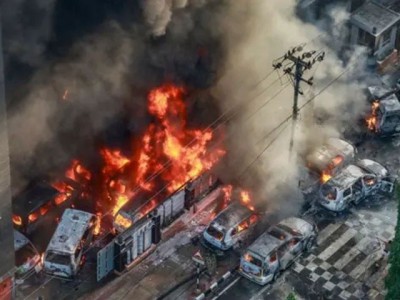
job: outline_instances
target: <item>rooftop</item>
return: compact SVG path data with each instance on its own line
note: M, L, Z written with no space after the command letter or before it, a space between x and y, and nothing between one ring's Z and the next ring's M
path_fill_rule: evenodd
M90 222L91 222L94 215L83 211L72 209L66 209L56 230L47 248L47 251L50 251L73 254L75 250L79 243L86 230L90 226Z
M261 256L265 258L274 250L284 243L286 239L281 240L273 236L267 232L266 232L260 236L255 242L248 247L248 250ZM280 230L274 227L270 229L273 230Z
M364 175L364 171L360 168L354 165L350 165L346 167L341 171L334 177L328 181L328 185L329 184L333 185L339 188L345 189L351 185L359 178Z
M234 203L230 205L224 210L214 219L213 224L214 222L216 223L227 230L228 229L237 225L243 220L248 217L252 214L251 210L245 206L244 206L237 202Z
M400 20L400 15L394 11L380 4L373 2L368 1L358 9L351 15L351 23L362 29L367 32L376 37L395 24Z

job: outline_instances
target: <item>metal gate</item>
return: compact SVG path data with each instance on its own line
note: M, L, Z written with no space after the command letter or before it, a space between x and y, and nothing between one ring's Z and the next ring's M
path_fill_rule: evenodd
M112 271L114 270L114 246L115 242L113 239L112 241L99 251L98 250L97 257L97 281L99 281L105 277Z

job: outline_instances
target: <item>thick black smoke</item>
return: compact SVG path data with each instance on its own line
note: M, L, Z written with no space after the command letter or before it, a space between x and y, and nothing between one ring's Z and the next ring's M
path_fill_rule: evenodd
M150 0L146 1L98 0L83 1L73 0L8 0L2 7L6 68L10 145L12 156L13 183L16 190L34 177L47 175L63 171L72 157L80 157L89 164L97 159L98 148L105 144L118 145L133 135L140 133L149 121L146 112L146 95L150 88L166 82L172 82L183 85L189 89L189 112L198 117L189 118L195 123L207 123L214 119L218 109L207 92L202 92L215 82L223 61L222 32L218 28L219 20L224 17L225 1L162 1Z

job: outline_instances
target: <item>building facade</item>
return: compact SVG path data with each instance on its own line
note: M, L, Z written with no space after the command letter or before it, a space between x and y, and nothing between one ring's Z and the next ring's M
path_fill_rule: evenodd
M12 299L13 289L13 278L15 262L14 253L14 240L12 220L11 200L10 177L9 147L8 143L7 120L5 94L4 71L2 45L1 22L0 23L0 245L1 249L0 256L0 299L3 300Z

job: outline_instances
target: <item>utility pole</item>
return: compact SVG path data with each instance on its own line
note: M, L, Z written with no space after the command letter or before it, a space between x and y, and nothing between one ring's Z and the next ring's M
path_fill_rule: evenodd
M320 62L324 59L325 53L321 52L313 51L303 52L303 47L301 44L300 46L293 48L287 52L284 56L278 59L273 62L273 66L276 71L282 68L284 74L289 76L293 84L294 88L294 95L292 113L292 122L291 135L289 149L290 157L292 152L294 142L294 138L296 123L298 116L299 109L298 108L298 101L299 95L304 95L300 87L300 83L303 82L310 86L314 85L313 84L313 76L308 79L303 78L304 72L307 70L311 70L314 65L318 62ZM289 62L288 63L284 65L285 62Z

